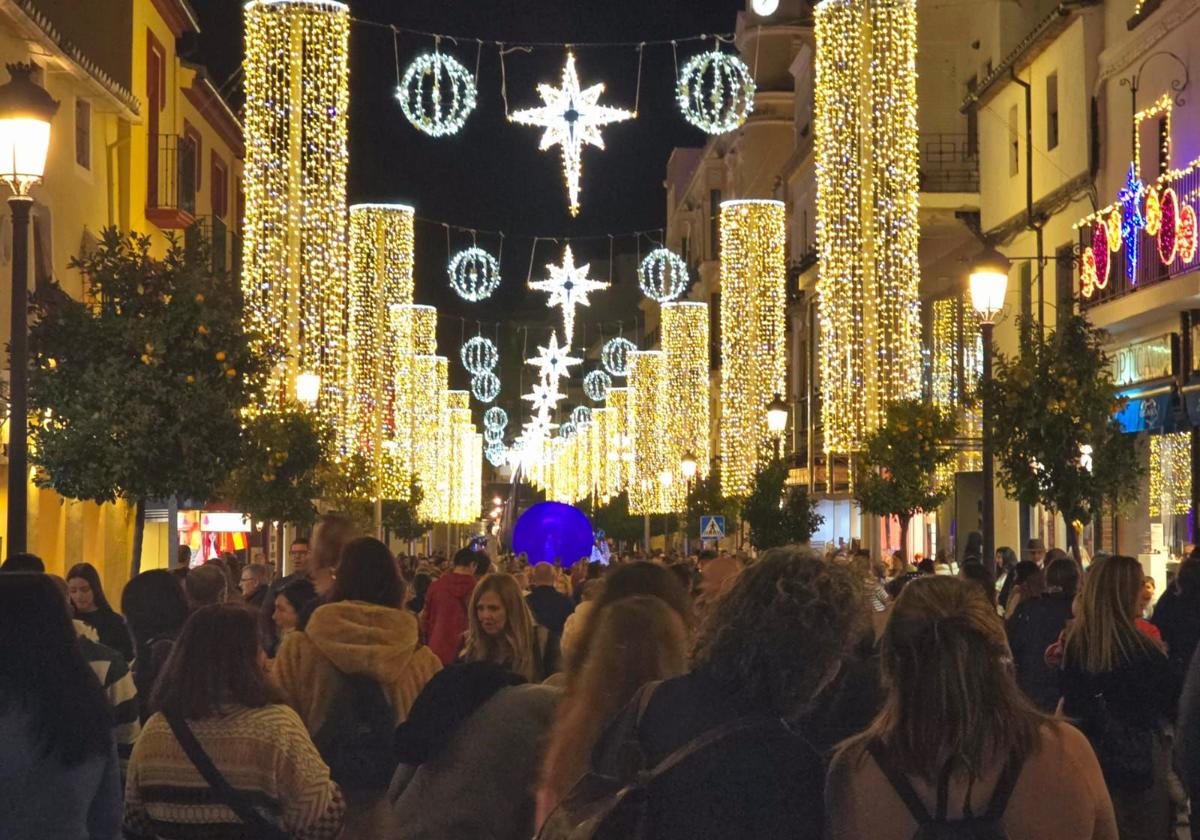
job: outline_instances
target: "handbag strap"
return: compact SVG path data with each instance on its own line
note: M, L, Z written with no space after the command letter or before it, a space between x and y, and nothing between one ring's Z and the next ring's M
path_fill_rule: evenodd
M743 717L731 720L705 731L673 751L644 774L639 780L642 785L646 785L664 775L672 769L702 751L734 735L750 731L769 728L787 728L779 718Z
M286 840L290 836L264 817L253 806L244 792L234 789L216 767L184 719L176 714L164 712L164 716L178 742L190 760L205 780L217 794L220 800L232 810L247 827L253 829L256 834L269 840Z

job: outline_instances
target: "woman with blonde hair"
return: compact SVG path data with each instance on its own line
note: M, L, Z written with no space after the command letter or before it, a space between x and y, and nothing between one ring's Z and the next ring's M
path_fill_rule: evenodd
M330 513L322 516L313 530L308 557L308 565L310 577L319 596L324 596L332 589L335 570L340 560L343 547L357 535L353 523L347 516L337 513Z
M557 671L559 666L558 640L545 628L535 623L517 582L510 574L494 573L485 576L478 582L471 596L468 613L469 624L461 659L468 662L484 661L503 666L531 682L539 682Z
M1132 557L1116 555L1093 562L1075 607L1075 619L1065 638L1061 680L1063 713L1077 722L1095 750L1111 795L1122 838L1162 838L1168 836L1172 816L1167 784L1168 758L1163 736L1165 724L1174 718L1180 691L1179 682L1160 643L1141 632L1136 625L1144 577L1140 564Z
M556 718L545 753L538 792L536 825L540 826L562 798L586 771L592 750L608 720L621 710L639 688L647 683L680 675L686 670L688 630L681 615L664 601L654 596L640 595L622 599L603 607L589 619L594 625L588 656L572 679L556 711Z
M907 840L915 836L947 836L957 828L963 836L1000 836L1062 840L1115 840L1117 834L1111 803L1095 756L1085 737L1071 725L1042 714L1027 701L1014 681L1003 622L977 583L947 576L928 576L909 582L897 600L881 640L881 669L888 693L883 707L866 731L841 745L832 761L826 783L826 810L833 840Z

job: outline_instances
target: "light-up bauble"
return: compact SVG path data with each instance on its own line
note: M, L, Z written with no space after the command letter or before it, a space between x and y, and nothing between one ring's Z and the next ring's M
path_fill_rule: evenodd
M582 151L585 144L605 149L600 128L608 124L632 119L637 115L633 112L597 104L604 89L602 82L581 90L573 53L568 52L561 87L555 88L547 84L538 85L538 91L544 103L541 107L518 110L509 119L520 124L546 128L538 149L544 151L558 145L561 149L564 173L569 195L569 208L572 216L578 215Z
M488 443L484 450L485 458L494 466L498 467L504 464L508 459L508 453L502 442Z
M471 247L456 253L448 263L447 270L451 288L462 298L471 302L477 302L489 298L501 283L501 270L498 262L489 252L477 247Z
M483 421L486 429L504 429L508 423L508 416L506 411L500 407L496 406L488 409L484 412Z
M686 289L689 281L687 265L681 257L666 248L659 248L650 252L642 261L638 270L639 286L647 297L661 303L677 299Z
M407 119L415 128L433 137L440 137L457 134L476 105L476 87L471 72L453 57L439 53L421 55L409 65L395 94Z
M559 431L560 438L564 440L569 440L575 437L578 430L574 422L568 420L561 425Z
M1098 223L1093 229L1092 247L1096 270L1095 287L1101 289L1106 287L1109 279L1112 259L1109 227L1103 223Z
M601 402L605 401L612 386L612 380L608 373L602 370L593 370L584 377L583 388L585 395L594 402Z
M752 0L752 9L755 14L761 17L767 17L773 14L779 8L779 0Z
M1161 217L1156 237L1160 260L1165 266L1174 261L1178 247L1178 212L1179 204L1175 191L1169 187L1164 190L1160 200L1161 204Z
M1197 213L1192 205L1184 205L1180 212L1177 236L1178 240L1178 257L1185 263L1190 263L1195 259L1197 251L1198 225Z
M460 358L463 366L470 374L477 375L493 370L498 362L498 351L495 344L489 339L483 336L475 336L465 342L462 346L460 352Z
M564 326L565 345L568 349L573 342L575 311L576 306L589 306L588 293L608 289L609 283L592 279L587 276L590 264L576 266L572 248L568 245L564 248L562 264L558 266L546 265L549 276L544 280L529 282L530 289L549 293L548 308L561 307Z
M590 408L586 406L580 405L573 409L570 416L573 423L577 430L582 428L592 421L592 413Z
M629 353L637 349L636 345L631 341L622 337L617 337L610 340L603 346L601 354L601 362L606 371L613 376L620 377L627 376L629 368Z
M471 382L471 390L473 395L478 402L489 403L494 401L499 394L501 386L499 378L491 371L484 371L473 376Z
M751 70L735 55L714 50L696 55L689 60L679 74L676 90L677 103L685 119L694 126L712 135L724 134L741 126L753 109L756 86Z
M503 441L505 430L501 427L499 428L484 428L484 440L489 444L495 443Z
M591 523L583 512L573 506L555 502L542 502L531 507L517 520L513 535L513 552L525 554L530 564L559 562L564 569L579 561L586 562L590 557L593 544L593 531Z

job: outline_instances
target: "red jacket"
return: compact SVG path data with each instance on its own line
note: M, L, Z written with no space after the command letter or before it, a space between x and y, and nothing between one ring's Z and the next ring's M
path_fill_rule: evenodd
M468 613L470 598L476 583L475 578L470 574L450 572L441 576L432 583L427 591L425 604L421 617L421 622L429 648L437 655L445 666L454 662L462 646L464 635L468 628Z

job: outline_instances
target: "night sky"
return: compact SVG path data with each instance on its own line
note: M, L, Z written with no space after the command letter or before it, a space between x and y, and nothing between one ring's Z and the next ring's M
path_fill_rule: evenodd
M485 335L500 336L502 356L525 341L516 323L538 323L545 327L529 330L528 349L545 340L558 315L543 307L545 294L525 290L533 235L572 237L578 263L596 260L608 264L608 239L584 240L578 237L661 227L665 222L665 166L672 147L703 145L706 136L683 121L674 103L675 70L670 45L646 46L637 119L602 129L607 150L584 150L580 216L569 217L558 148L538 152L542 129L507 123L500 93L500 62L496 45L483 45L477 108L457 136L430 139L408 123L394 98L396 66L390 29L358 24L352 25L349 202L398 201L414 204L419 218L505 232L502 288L488 301L471 305L449 291L444 267L447 259L446 233L440 225L417 222L417 302L437 305L442 315L438 351L455 359L461 334L474 334L478 320ZM664 39L734 30L740 0L590 0L350 0L353 18L465 37L440 47L471 69L476 65L477 38L509 42L601 42ZM203 31L197 51L218 87L236 72L242 60L242 0L194 0ZM634 47L578 47L575 54L582 87L605 81L601 103L632 110L637 90L638 53ZM558 46L505 56L509 110L542 105L535 86L540 82L559 84L565 54ZM577 318L591 338L599 320L624 319L628 333L637 310L632 258L613 277L621 290L593 295L593 310L580 309ZM402 32L398 39L400 71L417 55L433 50L432 39ZM543 242L532 265L535 277L544 274L544 264L560 262L561 246ZM616 252L644 253L655 245L649 237L616 239ZM503 405L516 408L516 384L503 374ZM679 63L712 44L679 44ZM454 251L471 244L470 233L451 231L451 246ZM479 234L479 244L495 253L500 243L493 234ZM240 82L226 88L235 107L241 104ZM455 360L454 386L465 387L465 379Z

